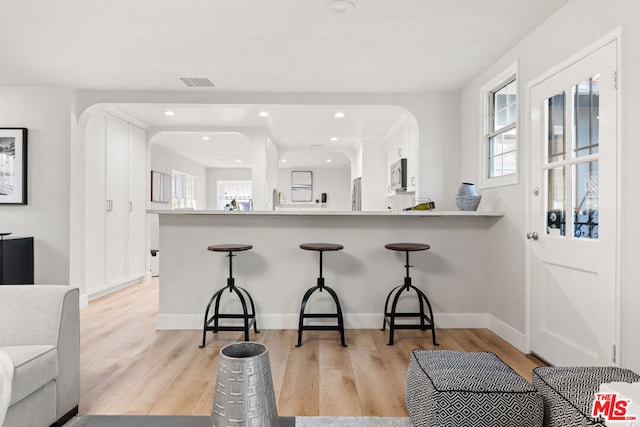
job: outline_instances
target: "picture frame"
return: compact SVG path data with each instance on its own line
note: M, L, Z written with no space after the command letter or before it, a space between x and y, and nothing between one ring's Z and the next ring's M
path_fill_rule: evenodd
M292 202L312 202L313 184L312 171L291 171L291 198Z
M27 205L27 150L28 130L25 128L0 128L0 204L12 204Z
M167 174L156 171L151 171L151 201L159 203L171 203L171 176Z

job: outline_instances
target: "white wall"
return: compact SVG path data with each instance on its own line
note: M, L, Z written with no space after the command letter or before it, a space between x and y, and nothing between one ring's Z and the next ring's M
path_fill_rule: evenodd
M280 168L279 175L278 190L284 195L285 199L284 203L291 203L291 172L295 170L310 170L313 174L313 192L312 201L321 200L321 193L327 193L327 205L323 208L326 210L347 211L351 211L351 175L350 168Z
M72 134L71 118L73 111L73 92L67 89L46 87L0 87L0 113L2 127L24 127L28 129L28 156L27 181L28 205L0 205L0 226L3 232L12 232L14 236L34 236L34 278L36 284L70 284L70 165L71 154L70 149Z
M271 138L267 138L266 147L266 172L265 176L266 204L266 210L273 210L273 189L278 188L279 163L278 147Z
M396 94L391 93L371 94L328 94L306 93L254 93L216 92L215 103L207 93L188 91L162 92L144 91L78 91L78 108L80 112L94 104L141 102L147 103L210 104L231 105L240 104L303 105L344 105L348 106L387 105L398 106L405 109L416 118L418 129L419 177L416 197L433 199L436 203L437 208L442 210L455 209L454 196L460 183L460 155L459 92L424 92ZM264 130L257 130L254 135L247 131L243 132L251 140L262 135L262 147L267 136ZM253 154L261 155L258 166L264 172L264 150ZM260 201L264 206L265 200L259 200L255 196L254 203L256 210ZM260 192L260 199L265 196Z
M197 199L197 210L203 210L208 209L209 199L209 181L207 169L202 165L179 155L163 147L151 144L150 163L151 170L165 173L171 175L172 169L197 177L196 189ZM157 215L148 214L147 217L147 228L149 249L159 249L159 237L158 220ZM150 193L148 193L147 204L149 209L167 210L171 208L171 203L150 202ZM147 268L150 268L150 254L147 250ZM150 171L147 176L150 180Z
M402 282L405 261L404 254L387 250L383 246L392 241L423 241L432 245L429 251L411 254L412 282L425 291L432 305L437 328L488 327L493 320L486 313L484 264L491 254L484 250L489 226L501 218L479 217L427 217L379 214L358 216L353 215L310 213L288 215L283 211L255 215L202 214L198 215L160 214L162 267L158 323L161 329L201 329L204 305L214 290L224 285L229 263L223 255L209 252L205 248L213 243L235 241L241 236L253 245L253 249L238 255L233 264L235 281L250 292L255 302L259 329L296 328L302 296L308 287L315 285L318 272L318 254L299 249L300 243L321 241L343 244L344 250L323 255L323 274L327 284L337 292L345 318L345 328L380 328L385 298L391 289ZM329 312L331 308L326 295L316 293L307 306L308 311ZM416 298L400 299L402 310L417 311ZM424 334L425 343L431 341L430 331Z
M440 93L420 93L416 95L422 101L408 108L415 117L418 125L418 178L416 198L429 198L434 201L438 210L457 210L454 199L457 190L460 183L460 153L461 135L459 93L444 92Z
M252 181L252 169L247 167L243 168L207 168L207 203L206 210L217 210L218 192L218 181Z
M640 210L640 199L636 194L637 184L640 180L640 170L636 163L640 156L640 129L636 124L640 111L640 85L636 77L640 74L640 8L637 0L621 0L607 4L606 8L597 0L572 0L465 88L460 97L461 127L461 180L479 180L479 153L480 115L479 88L515 60L519 60L519 94L522 102L527 82L570 57L618 27L622 25L622 67L619 71L619 94L622 98L622 110L619 115L621 122L622 159L621 166L622 189L621 210L622 247L621 258L621 323L620 328L621 348L621 365L640 372L640 342L637 338L637 326L640 322L640 311L636 309L640 297L640 271L635 267L639 254L637 239L640 234L640 224L637 220L637 214ZM525 176L521 173L518 185L483 191L481 207L505 211L506 216L492 227L490 247L492 266L496 271L488 278L489 288L488 297L490 313L520 331L524 331L525 295L525 202L528 190L524 185ZM525 170L529 130L526 125L526 108L519 109L520 170Z
M207 197L207 168L200 164L192 161L163 147L151 144L151 170L165 173L171 175L172 169L197 177L196 189L197 199L197 209L206 209L208 204ZM150 202L150 209L171 209L170 204L164 203Z
M362 211L385 211L389 205L387 197L389 170L388 161L388 145L387 141L381 140L366 140L362 142L362 155L363 159L362 166Z

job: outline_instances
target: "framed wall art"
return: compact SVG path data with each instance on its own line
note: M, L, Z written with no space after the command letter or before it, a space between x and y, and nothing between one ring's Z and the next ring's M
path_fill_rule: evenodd
M151 202L167 203L171 202L171 175L155 171L151 171Z
M312 192L313 188L312 181L312 171L291 171L291 186L292 202L312 202Z
M27 128L0 128L0 204L27 204Z

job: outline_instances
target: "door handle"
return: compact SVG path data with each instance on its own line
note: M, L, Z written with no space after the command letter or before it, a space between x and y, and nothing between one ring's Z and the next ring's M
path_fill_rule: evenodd
M539 237L538 233L534 231L535 232L527 233L526 236L527 239L537 241Z

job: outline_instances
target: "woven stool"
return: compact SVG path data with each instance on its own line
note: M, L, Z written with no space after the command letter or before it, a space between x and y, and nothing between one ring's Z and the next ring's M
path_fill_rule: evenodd
M600 384L614 382L640 382L640 376L629 370L616 367L540 367L533 369L532 382L543 398L544 404L544 427L582 426L596 426L605 427L604 421L595 419L591 416L594 400L599 389Z
M414 427L541 427L543 420L543 401L536 389L508 366L493 353L485 352L462 352L446 350L413 350L407 374L406 397L407 409Z

